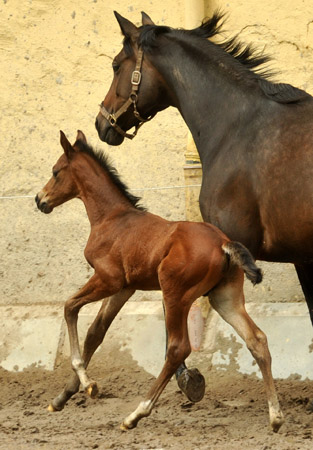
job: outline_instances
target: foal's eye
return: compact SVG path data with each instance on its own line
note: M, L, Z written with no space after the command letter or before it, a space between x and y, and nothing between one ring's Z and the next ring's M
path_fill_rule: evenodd
M55 170L53 170L52 174L53 172L53 177L56 178L58 174L59 171Z
M120 65L118 63L114 62L113 62L112 66L113 70L115 73L118 72L118 71L120 67Z

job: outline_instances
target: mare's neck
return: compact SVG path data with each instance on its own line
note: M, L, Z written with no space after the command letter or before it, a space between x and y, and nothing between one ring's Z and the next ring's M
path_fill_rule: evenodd
M214 155L220 149L221 144L230 133L232 129L238 130L238 126L246 124L249 119L258 106L256 98L252 98L251 91L240 83L236 82L234 75L228 72L223 64L199 57L199 55L176 44L172 44L167 47L153 62L167 84L171 105L178 108L192 134L202 162L207 158Z

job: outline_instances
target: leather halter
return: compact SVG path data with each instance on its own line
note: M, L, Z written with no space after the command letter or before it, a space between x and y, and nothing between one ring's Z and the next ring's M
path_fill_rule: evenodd
M100 106L100 111L101 113L109 123L118 133L127 138L132 139L135 137L138 131L142 124L152 119L154 115L149 116L147 119L142 118L139 113L137 109L138 91L142 76L141 71L143 56L143 51L139 48L135 69L132 73L131 80L131 85L132 87L130 95L127 101L120 107L116 113L109 113L105 107L104 108L103 101ZM135 117L140 121L135 127L135 131L131 134L124 131L117 123L118 118L128 110L128 108L133 104L133 113Z

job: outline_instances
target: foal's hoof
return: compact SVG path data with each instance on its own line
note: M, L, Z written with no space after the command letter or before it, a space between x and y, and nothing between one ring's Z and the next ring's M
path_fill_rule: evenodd
M273 431L273 432L277 433L283 424L284 424L285 420L283 414L280 412L275 418L271 420L271 427Z
M89 384L89 385L86 389L87 394L92 398L95 398L97 396L98 392L98 388L96 382L93 382Z
M120 426L120 429L125 432L126 431L128 431L133 428L128 426L123 422Z
M204 397L205 389L205 380L203 376L196 367L193 369L186 369L181 373L177 379L178 386L191 402L195 403L200 401Z

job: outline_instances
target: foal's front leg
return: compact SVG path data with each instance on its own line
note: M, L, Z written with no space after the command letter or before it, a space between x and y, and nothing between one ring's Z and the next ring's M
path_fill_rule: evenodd
M88 378L83 360L80 352L77 328L78 315L80 308L89 303L103 299L105 297L109 297L113 292L107 292L104 284L96 273L87 283L84 287L77 292L73 297L66 301L64 308L64 316L67 324L69 337L71 358L72 368L76 373L83 387L88 393L92 397L97 394L97 388L96 384Z
M109 297L119 291L118 285L112 277L111 284L103 282L99 276L95 273L82 289L65 303L64 310L64 316L67 324L69 337L72 367L78 377L80 382L89 395L93 397L97 394L97 386L95 382L90 381L87 375L84 362L81 356L78 337L77 328L78 313L81 307L89 303L97 301L105 297ZM54 410L53 405L50 409L50 410Z
M87 335L84 344L83 356L82 357L85 369L87 369L89 363L95 351L101 344L109 327L116 316L125 303L133 294L135 290L128 289L124 289L116 294L104 300L98 313L95 319L88 329ZM47 409L52 412L62 410L69 399L78 392L80 384L80 380L78 376L75 372L67 383L64 389L52 402Z

